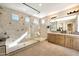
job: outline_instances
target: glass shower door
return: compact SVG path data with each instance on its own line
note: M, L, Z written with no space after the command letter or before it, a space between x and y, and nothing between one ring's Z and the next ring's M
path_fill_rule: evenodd
M32 39L39 38L40 36L40 23L39 19L34 19L32 23L31 24L31 30L32 28L31 33Z

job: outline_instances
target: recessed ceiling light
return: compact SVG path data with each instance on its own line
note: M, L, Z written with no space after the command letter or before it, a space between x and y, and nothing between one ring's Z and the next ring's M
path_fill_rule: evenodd
M41 7L42 5L40 2L39 6Z

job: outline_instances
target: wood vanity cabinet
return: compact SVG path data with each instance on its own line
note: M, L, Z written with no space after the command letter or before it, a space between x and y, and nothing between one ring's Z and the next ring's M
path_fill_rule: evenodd
M72 37L73 45L73 49L78 50L79 52L79 36L74 36Z
M50 34L49 32L48 36L48 40L47 38L48 42L54 43L59 45L64 46L64 35L54 34Z
M61 35L57 34L56 39L56 44L63 46L64 46L65 38L64 40L64 35Z
M48 37L47 38L48 42L55 43L55 44L63 46L69 48L74 49L79 51L79 36L73 35L69 34L71 35L67 35L55 34L48 33Z
M65 47L69 48L73 48L73 41L72 36L66 35L65 38Z
M49 32L47 38L48 42L55 43L56 43L56 34L51 34Z
M65 36L65 40L66 38L65 43L65 47L70 48L77 50L79 50L79 37L77 36Z

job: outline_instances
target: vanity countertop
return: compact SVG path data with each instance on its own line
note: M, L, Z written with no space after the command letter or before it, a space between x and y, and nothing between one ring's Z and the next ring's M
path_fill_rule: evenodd
M47 32L53 34L65 35L74 36L78 36L79 38L79 34L75 34L75 33L72 34L66 33L54 32Z

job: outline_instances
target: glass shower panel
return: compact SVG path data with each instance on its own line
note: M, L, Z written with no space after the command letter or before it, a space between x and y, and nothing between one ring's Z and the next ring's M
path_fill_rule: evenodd
M25 32L21 36L20 38L23 38L22 40L20 39L21 41L19 43L25 42L31 39L30 38L32 37L30 35L31 33L30 33L30 17L28 16L25 17L25 19L24 19L24 27L25 27L25 30L24 30ZM24 37L24 38L23 37Z
M34 19L34 21L32 23L32 36L33 38L37 38L40 37L40 24L39 19Z
M25 18L25 22L26 32L29 34L25 37L28 38L30 39L30 18L31 17L27 16Z
M40 19L40 28L41 38L46 38L47 36L47 26L46 28L48 20L46 19Z

